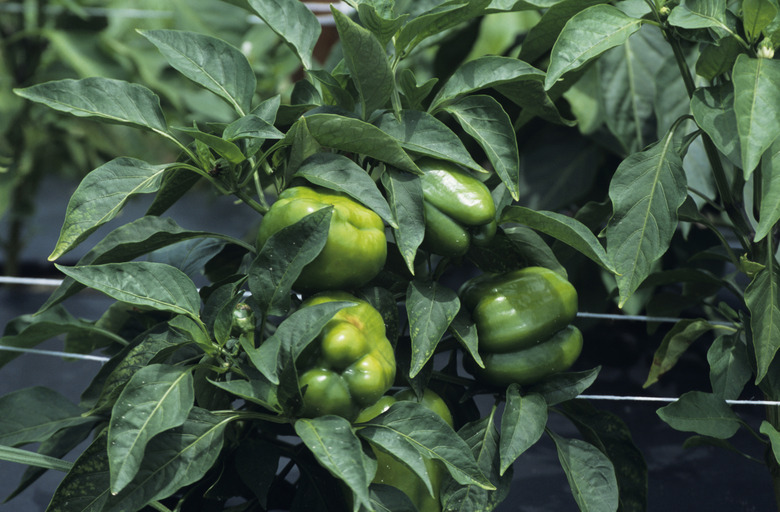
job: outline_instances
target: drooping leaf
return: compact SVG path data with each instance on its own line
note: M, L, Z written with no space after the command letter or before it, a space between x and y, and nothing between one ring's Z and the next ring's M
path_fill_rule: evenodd
M465 310L461 309L455 316L448 329L455 338L459 341L461 345L468 353L479 367L484 368L484 363L478 351L478 342L477 329L476 325Z
M321 464L350 488L358 499L355 505L354 511L362 504L371 509L366 466L370 462L363 454L360 441L353 431L350 423L346 419L333 415L310 419L300 419L295 422L295 431Z
M760 424L760 432L765 435L769 438L770 443L775 460L780 461L780 434L777 430L772 424L765 420Z
M393 228L398 226L385 199L368 173L353 161L343 155L331 153L315 153L302 163L295 175L304 178L314 184L345 193L371 209Z
M321 25L312 11L304 4L296 0L249 0L249 5L268 26L272 30L282 38L285 42L296 54L305 68L313 68L312 55L314 47L321 33Z
M713 394L697 391L691 391L684 394L676 401L657 410L658 416L676 430L695 433L720 439L728 439L736 433L740 426L740 421L738 417L726 403L723 399Z
M261 310L270 315L283 315L289 310L291 301L290 296L291 288L305 266L313 261L321 251L327 240L332 213L332 208L328 207L315 211L297 222L278 231L267 240L250 266L248 273L248 286Z
M501 179L514 199L519 199L519 158L516 139L511 121L501 105L493 97L482 95L472 95L450 104L446 107L446 111L454 116L463 129L476 140L486 154L495 171Z
M574 399L589 387L596 380L601 368L600 366L591 370L576 372L566 372L555 375L538 384L533 385L528 388L527 392L541 395L549 406L553 406L566 401Z
M395 242L410 272L414 275L417 250L424 238L425 224L422 189L419 177L390 167L381 177L382 184L388 198L390 208L397 223L397 227L393 231Z
M758 272L745 290L745 300L750 313L750 325L757 367L755 383L759 383L766 375L770 365L780 347L780 301L779 278L777 270L773 267Z
M650 273L653 265L667 250L678 223L677 210L687 196L686 180L680 155L676 152L671 131L666 137L648 149L630 156L620 164L611 181L609 195L613 204L613 215L606 229L607 252L618 273L617 281L620 294L619 303L621 307Z
M513 384L506 391L506 405L501 422L500 455L500 473L504 474L520 455L537 442L544 432L547 422L547 404L542 396L534 393L521 395L519 385Z
M424 366L432 356L439 342L460 309L460 301L454 291L436 282L429 282L411 281L407 289L406 302L406 307L409 323L412 351L412 364L409 377L414 377Z
M398 52L402 54L411 52L416 46L429 37L439 34L464 22L481 15L491 0L473 0L471 1L461 1L445 2L416 17L405 24L397 35L395 46Z
M752 372L748 356L748 350L739 333L722 335L715 339L707 353L707 359L709 366L709 376L713 393L727 400L733 400L738 399L745 385L750 379Z
M7 446L17 446L44 441L61 429L93 421L82 416L82 410L57 391L41 386L35 386L14 391L0 397L0 410L7 411L0 419L0 445Z
M226 100L241 116L249 113L257 84L255 75L249 62L242 52L221 39L193 32L170 30L143 30L139 32L160 50L171 66L193 81Z
M405 149L419 154L441 159L450 160L479 172L485 172L484 168L473 159L463 143L454 132L441 121L425 112L413 110L401 110L399 120L393 113L387 113L379 117L374 124L386 133L397 139Z
M596 237L586 226L575 219L555 212L536 211L520 206L511 206L504 209L501 216L500 223L516 223L525 225L535 230L548 235L572 247L608 271L617 273L606 252Z
M115 217L131 197L137 194L157 192L167 165L153 165L133 158L121 157L110 161L89 173L81 182L69 200L62 228L54 250L48 258L52 262L76 246L101 226Z
M741 148L739 138L734 136L738 131L736 115L734 111L734 90L731 82L725 82L721 84L696 89L691 100L691 109L697 123L709 136L717 148L736 166L741 166Z
M591 444L578 439L567 439L551 433L552 438L555 444L559 460L567 478L573 496L581 511L604 512L612 512L618 509L619 495L618 486L615 474L615 468L608 458L597 448Z
M780 134L780 89L776 86L780 81L780 62L771 59L751 58L744 54L737 57L733 70L732 79L734 86L734 108L742 153L742 167L745 179L748 179L758 165L761 157Z
M225 140L232 141L239 139L251 138L264 140L267 139L276 140L284 138L284 133L273 126L273 124L257 114L251 113L236 120L225 127L222 136Z
M673 8L668 18L669 24L686 29L698 29L711 28L730 31L727 25L726 13L727 5L726 0L687 0Z
M111 490L114 495L127 486L136 474L141 464L147 444L154 436L169 429L182 425L187 418L194 401L194 391L192 374L186 367L155 364L143 368L134 375L124 388L113 408L108 431L108 453L111 478Z
M765 238L773 228L780 218L780 139L776 139L774 143L764 155L761 161L761 174L762 180L759 216L759 221L753 241L758 242Z
M80 117L94 117L108 122L146 129L162 134L167 134L167 124L161 108L159 98L150 90L143 86L119 80L99 77L91 77L78 80L68 79L48 82L23 89L15 89L16 94L32 101L42 103L54 109Z
M53 512L59 510L77 510L83 512L101 512L109 496L109 472L107 450L107 437L105 429L98 435L76 460L55 491L46 512Z
M640 28L642 21L627 15L615 7L599 4L588 8L578 13L568 20L561 32L552 49L544 88L548 90L567 73L578 69L611 48L621 45L635 32Z
M375 110L383 108L389 102L394 86L393 73L384 47L373 33L359 25L337 9L331 9L336 24L346 63L360 98L363 119L367 119Z
M191 136L195 139L214 151L229 162L235 164L239 164L245 161L246 157L238 146L232 142L212 134L201 131L197 128L183 127L174 127L175 130L185 133Z
M660 376L672 369L679 359L692 343L698 339L705 333L716 327L704 319L684 319L677 322L673 328L668 332L662 341L660 347L656 350L648 376L643 386L645 388L657 382Z
M147 307L157 310L187 315L191 318L198 318L200 307L200 297L196 286L183 272L171 266L159 263L135 262L111 263L105 264L68 267L57 265L58 269L68 276L86 286L101 292L117 300L138 306Z

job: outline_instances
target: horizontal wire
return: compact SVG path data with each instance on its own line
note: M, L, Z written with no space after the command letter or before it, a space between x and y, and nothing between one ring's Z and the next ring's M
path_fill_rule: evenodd
M59 351L47 350L0 345L0 351L7 351L49 356L68 358L93 361L104 363L111 359L107 357L88 354L82 354Z

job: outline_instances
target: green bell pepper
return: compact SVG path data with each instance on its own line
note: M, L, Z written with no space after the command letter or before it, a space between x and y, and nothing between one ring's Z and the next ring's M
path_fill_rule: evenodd
M424 201L425 225L425 246L433 253L450 257L459 257L467 252L471 244L480 245L487 245L495 234L497 227L495 219L496 209L490 191L485 184L449 162L425 158L416 163L422 172L421 181Z
M407 466L383 451L377 450L372 447L377 461L377 470L372 483L389 485L397 488L405 493L411 500L417 508L418 512L439 512L441 508L439 497L442 482L447 470L440 461L427 459L425 463L434 494L430 494L424 482ZM418 401L415 393L410 389L404 389L392 396L384 396L377 403L361 412L355 423L367 422L389 409L392 404L399 401ZM451 413L445 401L431 389L425 389L420 403L427 408L438 414L451 428L454 424Z
M257 236L257 246L261 249L271 235L299 221L307 215L325 207L334 206L326 244L319 255L312 262L305 266L295 284L295 289L308 292L341 289L356 288L365 284L378 274L384 266L387 254L387 246L383 221L377 214L344 194L324 189L299 186L284 190L263 218Z
M479 351L486 368L480 368L467 358L466 369L478 378L490 384L507 385L511 383L530 384L567 369L575 362L581 352L583 341L580 331L570 324L577 315L577 294L575 289L565 278L553 271L542 267L530 267L503 274L485 274L469 280L460 289L462 307L469 311L477 329Z
M349 301L357 304L338 311L324 327L317 337L303 352L296 363L303 400L299 414L303 417L316 417L331 414L337 415L353 420L361 410L377 402L391 386L395 378L396 364L393 348L386 336L384 320L380 313L368 303L345 292L331 292L316 295L303 302L302 307L336 301Z

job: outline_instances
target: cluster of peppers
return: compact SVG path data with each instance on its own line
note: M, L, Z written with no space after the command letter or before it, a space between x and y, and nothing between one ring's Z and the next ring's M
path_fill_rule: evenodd
M303 401L298 415L308 417L336 414L359 424L384 412L396 401L418 399L410 389L393 396L387 394L396 378L396 361L381 314L367 302L341 290L358 288L373 279L383 268L388 254L384 223L377 214L343 193L312 186L298 186L285 189L263 218L256 242L261 248L270 236L324 207L333 207L327 242L317 258L305 267L294 285L295 290L315 294L303 302L301 308L332 301L348 301L356 303L337 312L296 362ZM577 292L566 279L549 269L530 267L503 274L484 274L466 282L460 290L461 304L470 313L477 329L482 368L470 359L465 367L478 381L489 385L530 384L571 367L582 349L582 335L571 323L577 312ZM418 161L425 217L424 247L430 252L450 259L464 256L472 245L489 245L496 231L496 208L490 192L483 182L451 163L426 158ZM374 481L401 488L421 511L440 511L436 487L434 494L402 463L382 451L375 453L379 465ZM443 400L432 391L427 389L420 402L453 426L452 415ZM429 472L436 485L446 470L430 460Z

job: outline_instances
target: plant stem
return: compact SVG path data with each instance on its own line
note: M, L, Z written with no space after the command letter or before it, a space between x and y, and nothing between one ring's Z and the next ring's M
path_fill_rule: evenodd
M251 207L259 213L263 215L268 212L268 207L262 205L256 201L251 197L243 190L237 190L233 193L246 204Z

